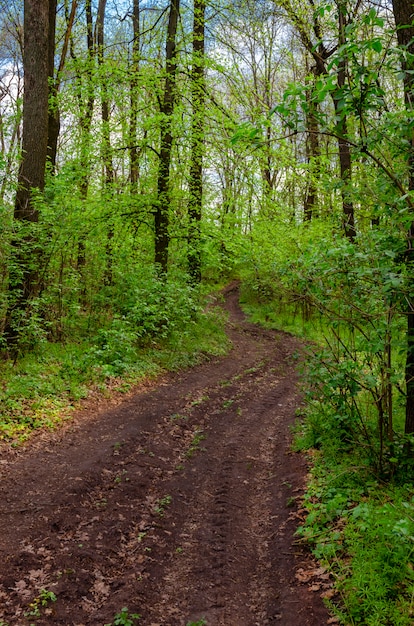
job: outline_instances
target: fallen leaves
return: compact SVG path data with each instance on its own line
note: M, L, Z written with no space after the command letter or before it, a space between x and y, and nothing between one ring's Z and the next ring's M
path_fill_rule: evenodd
M298 568L295 574L295 578L300 582L304 584L309 584L308 589L313 592L321 592L321 597L325 599L332 599L336 594L336 592L332 586L331 574L322 566L320 567L315 567L307 569L302 568ZM334 621L329 623L335 623Z

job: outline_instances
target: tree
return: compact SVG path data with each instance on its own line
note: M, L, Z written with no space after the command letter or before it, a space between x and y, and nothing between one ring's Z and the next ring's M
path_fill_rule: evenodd
M325 9L317 10L314 5L313 0L310 0L305 8L292 0L281 0L280 4L285 10L290 20L298 32L303 45L313 59L315 65L313 69L314 74L319 77L324 77L330 74L336 79L336 88L330 91L336 115L336 131L341 181L341 191L343 210L343 226L345 234L348 239L353 240L356 234L353 202L350 196L350 187L352 180L352 163L350 145L348 139L348 123L346 111L343 107L343 98L347 69L346 44L347 32L357 15L361 2L358 0L351 11L346 0L337 0L336 4L338 20L336 37L337 43L329 48L324 42L322 29L319 18ZM336 68L332 63L328 69L328 61L338 50L342 52L338 56Z
M170 172L173 142L172 122L176 98L176 85L178 64L177 53L177 29L180 10L180 0L171 0L166 40L165 67L165 80L163 93L160 99L160 114L161 112L159 163L157 187L157 196L155 212L155 255L154 260L162 275L167 274L168 264L169 226L169 213L171 192L170 185Z
M404 96L406 111L412 114L414 110L414 6L411 0L393 0L393 9L397 31L398 43L402 52L402 67L404 79ZM406 308L407 322L407 347L405 372L406 390L406 410L405 433L414 433L414 303L413 292L414 282L412 276L414 269L414 217L409 226L407 235L406 261L410 277ZM408 124L406 130L406 156L408 172L408 189L411 194L414 190L414 147L412 135L412 127ZM411 206L411 213L413 212L414 206Z
M15 201L14 218L26 231L22 238L13 241L10 268L9 304L4 331L8 347L12 353L16 351L20 332L19 329L30 301L39 293L40 287L39 267L40 253L36 239L36 231L29 227L39 221L39 212L36 202L36 193L44 190L48 137L49 58L50 18L50 7L49 0L24 0L24 54L23 58L24 76L22 158L18 178L18 187Z
M110 134L110 105L107 84L107 80L105 76L101 75L100 87L101 91L101 107L102 129L102 154L105 173L105 186L112 185L114 178L114 172L112 160L112 152ZM99 0L98 8L95 27L95 35L98 64L98 68L103 75L104 70L104 44L105 22L106 0Z
M48 131L48 158L51 168L52 173L55 173L57 154L57 149L60 130L60 114L58 100L58 96L61 84L61 79L65 64L73 25L79 0L72 0L71 9L67 18L67 22L63 45L58 68L55 73L55 60L56 50L55 42L56 38L55 34L56 28L56 0L50 0L49 15L49 104Z
M140 56L140 0L133 0L132 27L133 36L132 51L132 56L130 68L130 126L129 130L130 152L130 174L131 190L136 193L139 176L139 154L137 144L138 108L139 66Z
M304 217L305 221L311 220L314 215L315 208L317 208L317 180L320 174L320 158L321 154L320 149L319 132L319 128L317 112L317 104L312 97L311 92L308 92L307 97L306 126L307 130L306 145L306 154L309 170L309 179L304 204ZM312 82L314 82L314 76L315 68L312 68L311 77Z
M205 22L206 0L194 0L193 45L192 73L191 77L192 105L191 156L189 188L189 232L188 243L189 247L188 258L190 276L195 283L200 282L201 276L200 230L202 213L203 189L203 161L204 149L205 99Z

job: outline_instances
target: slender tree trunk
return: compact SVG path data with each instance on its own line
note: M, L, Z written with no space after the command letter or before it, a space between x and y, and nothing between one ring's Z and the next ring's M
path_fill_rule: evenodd
M206 0L194 0L193 48L192 73L192 108L193 106L191 149L191 158L189 189L190 195L189 204L188 264L190 277L195 284L201 281L201 264L200 231L202 212L203 188L204 127L205 119L204 111L205 103L205 71L204 67L205 41L205 20Z
M44 189L48 131L49 19L49 0L24 0L24 55L23 60L24 72L23 123L22 158L18 178L18 187L15 200L14 219L19 222L27 231L20 240L13 241L10 264L9 307L7 312L4 332L10 351L16 353L19 337L19 321L26 311L31 300L39 291L39 246L36 240L36 232L29 226L38 222L39 214L34 198L37 189L40 193Z
M133 0L133 12L132 17L133 31L132 60L130 70L131 79L130 80L130 128L129 132L130 152L130 180L132 188L132 192L136 192L139 179L139 154L137 146L138 107L139 66L140 52L140 0Z
M320 169L320 160L319 127L317 117L317 106L312 97L308 97L308 110L306 118L306 122L308 134L306 144L306 155L309 168L308 173L309 178L304 205L304 221L311 221L314 215L317 204L317 186L316 181L319 177Z
M114 179L114 172L112 160L112 151L110 137L110 105L106 81L106 77L101 74L101 107L102 129L102 137L103 139L102 152L105 174L105 187L112 184ZM104 29L106 5L106 0L99 0L98 10L96 22L96 39L98 66L102 73L102 69L104 62Z
M88 193L90 173L90 158L91 128L94 109L95 97L95 90L93 76L93 67L95 59L95 55L93 31L92 0L85 0L86 32L87 58L86 71L82 72L78 67L76 71L77 97L79 108L80 142L80 193L82 201L86 201ZM77 267L81 280L82 285L80 295L80 300L83 307L86 303L86 289L84 277L84 268L86 264L86 248L85 244L84 233L80 232L79 237L78 244ZM86 98L84 102L82 90L83 75L85 76L86 88ZM71 40L71 55L76 63L77 60L74 52L72 38Z
M2 182L0 186L0 202L3 202L7 187L12 177L13 166L16 161L20 145L20 135L21 113L21 105L18 105L17 113L15 119L12 132L9 143L7 154L5 161L4 173ZM2 152L5 156L6 152L3 145L2 148Z
M348 124L346 116L339 106L342 92L345 85L346 77L346 60L343 55L338 67L338 74L337 78L338 90L333 93L333 99L335 111L338 120L337 125L338 145L341 181L342 181L341 192L343 208L343 225L345 234L347 238L353 241L356 236L353 203L350 199L349 194L350 187L352 180L352 164L350 146L347 139L348 131ZM346 42L346 3L342 2L338 2L338 10L339 46L344 46Z
M404 85L405 105L408 112L412 113L414 109L414 30L413 22L414 16L414 3L409 0L393 0L393 9L397 31L398 44L404 52L402 66L404 73ZM409 434L414 433L414 300L411 295L414 291L414 279L412 278L414 270L414 219L408 229L407 237L406 260L411 278L406 297L407 305L406 309L407 321L407 349L405 375L406 387L406 409L405 432ZM407 139L408 186L410 191L414 191L414 138L412 129L409 129Z
M50 30L49 47L49 107L48 130L48 161L50 165L51 172L55 173L56 168L57 150L58 142L60 131L60 112L57 100L60 87L61 78L61 74L64 68L70 39L78 2L77 0L72 0L71 10L67 20L67 24L61 56L58 68L55 75L55 41L56 19L56 4L57 0L50 0L50 19L49 26Z
M354 207L349 195L349 191L352 180L352 164L350 148L347 139L348 130L346 117L340 109L339 105L341 89L345 84L346 76L346 62L344 58L339 65L337 75L338 90L331 93L336 114L338 118L337 128L338 140L338 152L340 168L340 175L342 183L341 192L343 211L342 221L346 237L353 241L355 234ZM313 24L309 27L297 14L290 0L279 0L280 5L286 10L293 25L297 28L303 44L315 62L315 75L323 77L328 75L327 62L331 54L325 47L322 40L322 34L317 11L315 11ZM338 12L338 48L346 44L347 8L347 0L337 0L336 4ZM312 39L311 30L319 41L315 46ZM314 8L314 0L309 0L309 4Z
M176 48L177 29L180 6L180 0L171 0L166 43L166 53L165 84L161 107L160 155L157 187L158 195L155 213L155 263L162 275L167 274L168 262L170 185L170 171L173 140L172 127L172 120L176 98L177 53Z
M101 71L101 108L102 130L102 155L105 175L103 188L105 193L113 194L114 171L112 157L112 151L110 135L110 103L108 93L106 78L103 74L102 70L104 63L104 35L106 0L99 0L98 10L96 22L96 41L98 66ZM104 277L104 284L111 285L113 281L112 269L113 259L113 252L112 248L114 232L112 222L108 230L106 246L106 263Z
M55 169L58 137L60 130L60 117L56 99L57 93L55 79L55 46L56 18L57 0L49 0L49 39L48 62L49 92L48 127L48 134L47 157L50 163L52 173Z
M91 139L90 134L94 109L95 99L95 90L93 76L93 67L95 59L95 52L93 32L92 0L85 0L86 32L87 57L86 68L80 68L74 50L72 40L71 43L71 55L75 63L76 71L76 93L79 109L80 143L79 150L80 172L80 191L82 199L86 199L89 185L90 169L90 145ZM86 84L86 98L83 97L83 80Z

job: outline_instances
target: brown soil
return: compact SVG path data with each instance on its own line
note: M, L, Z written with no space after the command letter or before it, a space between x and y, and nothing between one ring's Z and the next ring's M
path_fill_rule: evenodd
M300 403L295 370L300 343L287 334L265 331L246 322L238 304L238 290L233 286L226 292L226 307L230 314L229 334L234 346L228 357L215 359L187 371L172 374L141 389L118 405L80 413L69 427L45 436L13 455L4 449L0 458L2 507L0 513L0 624L27 625L101 626L111 623L123 606L140 615L139 626L182 626L204 619L207 626L320 626L331 622L320 595L329 594L329 577L293 539L306 469L305 459L290 450L290 428ZM40 599L41 589L56 593L56 602L44 598L44 607Z

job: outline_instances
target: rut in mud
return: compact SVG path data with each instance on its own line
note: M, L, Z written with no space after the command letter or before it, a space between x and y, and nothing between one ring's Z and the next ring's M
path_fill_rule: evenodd
M297 502L302 491L306 468L303 457L290 451L290 430L299 402L295 366L301 344L286 334L265 331L246 322L239 307L236 287L226 293L226 307L230 313L229 332L234 347L229 355L152 383L117 406L94 414L83 412L65 430L49 435L13 456L5 451L1 455L0 568L0 619L9 625L100 626L110 623L123 606L140 615L139 626L182 626L203 619L208 626L263 626L279 623L285 626L321 626L329 621L320 594L329 584L326 574L312 580L313 564L292 537L297 524ZM41 589L56 594L56 602L43 593L44 606L40 600Z

